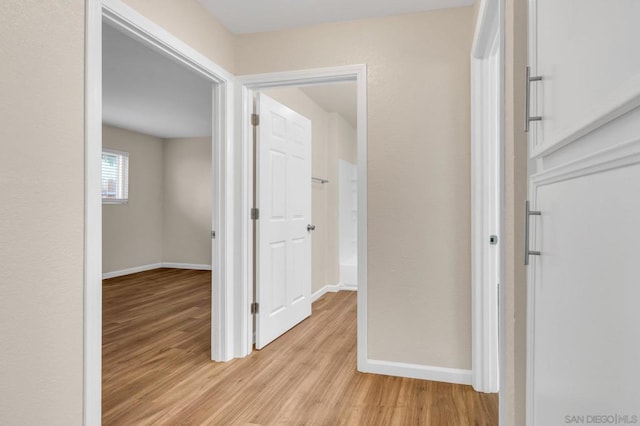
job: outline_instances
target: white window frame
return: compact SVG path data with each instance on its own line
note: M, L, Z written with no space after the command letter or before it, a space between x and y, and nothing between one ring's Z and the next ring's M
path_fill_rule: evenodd
M129 153L124 151L120 151L112 149L106 148L102 148L102 154L111 154L120 157L126 158L126 167L124 170L120 170L119 173L117 185L123 188L119 191L125 192L124 197L120 198L104 198L104 196L101 196L102 200L102 204L127 204L129 197Z

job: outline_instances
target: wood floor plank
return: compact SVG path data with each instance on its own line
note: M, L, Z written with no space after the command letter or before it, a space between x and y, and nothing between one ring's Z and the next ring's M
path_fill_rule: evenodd
M376 425L489 426L497 425L497 396L477 393L467 386L360 373L356 372L356 294L352 292L329 293L314 303L312 316L262 350L244 358L225 363L215 363L210 360L211 275L209 271L159 269L103 281L103 425Z

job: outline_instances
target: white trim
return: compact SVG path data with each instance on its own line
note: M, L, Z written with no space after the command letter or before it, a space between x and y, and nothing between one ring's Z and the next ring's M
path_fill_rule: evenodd
M200 264L182 263L166 262L162 262L161 267L164 268L182 269L193 270L212 270L212 265L206 264Z
M102 6L100 1L86 1L85 66L85 135L84 242L84 304L83 317L84 321L83 338L83 425L88 426L101 425L102 351L102 210L101 183L102 129Z
M316 301L323 296L328 293L332 292L336 292L340 291L340 284L335 284L337 285L326 285L321 288L313 293L312 292L311 299L312 303Z
M312 303L316 301L323 296L328 293L333 292L333 293L341 291L357 291L357 286L345 285L343 283L339 283L334 285L326 285L312 294L311 297Z
M249 213L251 205L252 159L251 129L250 116L252 109L253 91L269 87L320 84L343 81L357 81L357 132L358 178L358 280L357 338L358 369L366 372L367 348L367 70L366 65L353 65L348 66L272 73L237 77L242 89L237 91L238 111L242 118L242 123L238 123L238 131L242 133L242 141L237 166L240 171L239 181L241 197L238 201L239 211L239 239L241 246L238 251L241 255L239 262L238 280L241 284L236 301L235 309L239 314L235 319L240 323L236 329L235 339L238 346L236 356L245 356L250 353L252 341L251 325L253 321L249 309L253 297L252 278L251 244L253 237ZM227 315L227 321L232 321L232 317Z
M482 0L471 54L472 120L471 147L472 261L472 365L474 389L481 392L498 392L500 380L500 342L499 335L501 315L498 301L500 294L498 284L502 282L501 260L504 256L503 233L502 225L504 174L503 167L503 125L504 121L503 106L503 49L502 6L500 0ZM498 245L492 247L489 243L489 235L498 235Z
M480 0L481 4L479 8L471 54L473 58L484 59L493 42L493 38L500 28L500 0Z
M128 275L141 272L157 269L163 267L163 263L153 263L155 264L150 264L133 267L109 272L102 273L102 279L108 279Z
M212 309L217 315L212 315L212 360L225 361L232 358L232 349L229 343L233 334L233 322L222 322L219 317L233 312L233 245L234 209L233 173L234 122L233 117L235 81L231 74L162 28L119 0L88 0L86 10L85 143L85 176L84 321L84 408L83 417L85 425L99 425L101 421L101 356L102 252L101 178L102 128L102 27L103 21L176 61L211 81L214 86L214 101L218 107L214 111L214 131L212 139L214 158L212 179L214 183L213 224L218 236L213 240Z
M467 385L470 385L472 381L472 374L471 370L460 369L405 363L369 359L367 362L367 371L370 373L409 378L442 382Z
M108 279L132 274L156 269L163 268L183 269L190 270L212 270L211 265L201 264L177 263L164 262L151 264L134 267L108 272L102 274L102 279Z
M640 164L640 137L630 140L549 169L537 173L529 177L529 192L532 209L536 210L538 189L544 186L630 166ZM535 340L535 278L539 267L538 258L533 256L527 272L527 355L526 389L527 425L535 425L533 416L534 410L533 390L534 384L534 364L533 359ZM531 246L536 248L536 225L537 221L532 221L530 231L531 239Z
M632 165L640 162L640 138L635 138L630 140L582 157L564 164L545 170L530 177L532 191L541 186L581 177L588 175L602 172ZM535 195L535 192L531 192L531 196Z
M339 288L340 291L358 291L358 287L354 285L350 285L341 283Z

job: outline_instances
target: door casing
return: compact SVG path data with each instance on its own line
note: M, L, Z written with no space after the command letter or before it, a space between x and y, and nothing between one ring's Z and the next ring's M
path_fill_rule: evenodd
M253 274L253 256L252 249L254 238L252 222L250 215L253 197L253 131L251 117L255 92L261 89L277 87L316 85L349 81L354 81L357 85L357 145L358 167L358 248L357 347L358 371L367 371L367 302L367 199L367 70L366 65L347 66L261 74L242 76L238 77L237 106L239 115L243 118L237 121L238 131L242 136L241 153L238 157L239 164L235 165L241 174L240 185L239 213L240 236L238 248L240 267L237 279L240 284L234 309L239 314L235 316L236 321L235 338L238 356L246 356L251 352L253 343L253 316L249 310L254 297L252 278Z
M177 61L212 82L213 121L212 138L213 199L212 230L218 234L212 241L212 311L217 314L212 316L211 341L212 347L211 358L216 361L225 361L233 358L230 328L233 324L222 320L231 304L232 290L228 284L233 282L233 269L227 266L233 260L228 254L233 252L233 181L227 177L233 175L233 127L234 77L228 72L119 0L95 0L86 2L86 22L85 121L85 200L84 225L84 359L83 420L85 425L101 425L102 303L102 216L101 183L102 123L102 30L103 20L141 43Z
M504 257L503 228L504 154L504 49L503 0L482 0L479 12L471 55L471 114L472 120L471 133L472 266L472 383L475 390L483 392L498 392L500 385L500 372L502 368L502 350L499 337L504 331L501 319L505 317L500 311L502 296L503 273L501 261ZM490 245L490 234L498 238L494 246Z

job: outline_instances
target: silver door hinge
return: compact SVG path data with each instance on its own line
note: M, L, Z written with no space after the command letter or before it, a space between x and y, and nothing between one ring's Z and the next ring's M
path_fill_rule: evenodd
M254 315L259 313L259 304L257 302L253 302L251 305L251 314Z
M258 220L259 218L259 209L257 208L252 208L251 211L251 219L254 220Z
M216 235L216 232L215 231L211 231L211 238L214 239L215 239Z
M253 113L251 116L251 124L254 126L258 126L260 121L259 116L258 114Z

